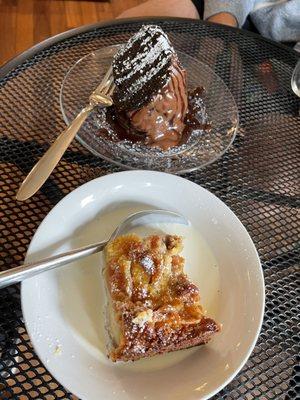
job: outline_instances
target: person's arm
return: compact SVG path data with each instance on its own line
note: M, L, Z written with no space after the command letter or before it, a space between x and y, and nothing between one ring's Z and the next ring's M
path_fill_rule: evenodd
M246 19L249 14L253 9L256 0L205 0L204 15L204 19L213 22L228 25L242 27Z
M137 6L129 9L120 14L117 18L126 18L152 16L158 16L181 17L199 19L199 15L196 8L191 0L149 0Z
M236 17L233 14L222 12L221 13L215 14L207 19L207 21L230 26L237 27L238 25Z

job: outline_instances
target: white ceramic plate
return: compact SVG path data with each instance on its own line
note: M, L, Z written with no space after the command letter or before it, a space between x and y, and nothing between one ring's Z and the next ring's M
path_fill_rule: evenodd
M180 400L207 399L224 387L237 374L248 358L256 342L261 326L264 307L264 281L258 255L250 237L239 220L227 206L208 191L189 181L179 177L158 172L130 171L105 176L94 180L78 188L63 199L45 218L36 233L29 248L26 261L31 261L106 238L120 221L131 212L147 208L161 208L178 211L186 216L191 222L194 230L186 233L187 272L199 286L203 305L207 309L207 313L223 325L222 331L208 345L135 362L114 364L106 359L103 335L103 292L100 273L101 255L94 255L87 259L27 280L22 285L22 307L27 329L37 354L49 370L64 386L83 400L155 400ZM192 233L198 244L192 252L193 242L188 240Z

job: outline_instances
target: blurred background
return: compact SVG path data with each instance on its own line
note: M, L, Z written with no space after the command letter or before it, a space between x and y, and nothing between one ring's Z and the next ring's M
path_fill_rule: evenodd
M128 8L140 4L146 0L96 0L92 1L86 0L0 0L0 66L17 54L22 52L33 45L51 36L82 25L94 23L100 21L112 19Z

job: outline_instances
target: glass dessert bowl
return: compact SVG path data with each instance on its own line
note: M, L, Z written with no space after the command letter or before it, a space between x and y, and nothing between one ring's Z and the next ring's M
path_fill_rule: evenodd
M188 108L185 120L185 127L179 140L169 147L157 145L164 142L154 143L137 134L132 134L132 131L122 124L115 125L115 121L118 116L118 110L107 110L99 108L94 111L75 137L92 153L127 169L146 169L177 173L183 173L203 167L213 162L223 155L232 143L235 137L238 124L238 113L235 101L229 90L222 80L208 66L180 51L175 51L180 63L186 72L188 97ZM103 48L89 54L77 61L67 73L63 81L60 94L60 105L64 120L68 125L87 103L90 94L100 82L112 62L115 55L125 45L116 45ZM192 112L196 108L197 115L196 121ZM137 124L141 123L143 116Z

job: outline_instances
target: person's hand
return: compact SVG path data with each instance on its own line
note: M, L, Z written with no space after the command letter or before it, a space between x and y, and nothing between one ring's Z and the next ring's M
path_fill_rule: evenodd
M236 27L238 26L236 18L231 14L230 13L222 12L217 14L216 14L208 18L207 21L208 21L220 24Z

